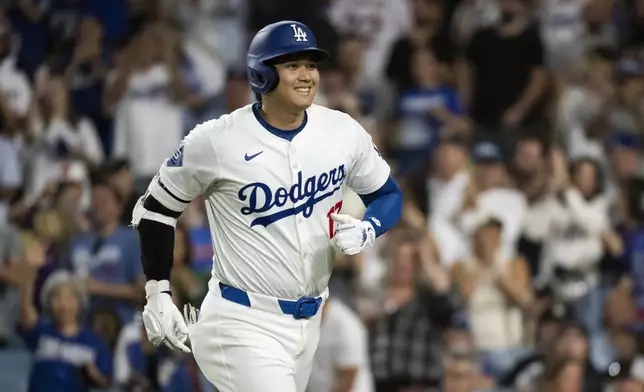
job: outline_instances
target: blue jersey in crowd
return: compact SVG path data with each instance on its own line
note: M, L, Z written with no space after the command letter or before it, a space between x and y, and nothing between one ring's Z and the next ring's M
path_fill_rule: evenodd
M415 150L420 149L430 150L437 145L439 133L444 124L430 113L432 109L443 109L458 116L464 114L464 109L459 99L455 89L447 87L437 87L435 88L420 88L403 91L399 99L398 106L398 114L401 126L400 131L399 146L403 149Z
M191 229L189 234L191 243L192 251L191 269L196 272L201 273L210 273L212 266L213 250L210 229L206 226L199 226Z
M625 266L629 272L634 284L633 293L636 307L640 316L640 322L644 322L644 236L644 227L639 227L625 234L625 246L624 250Z
M159 392L172 392L176 391L191 392L194 390L193 381L188 371L185 360L186 357L173 357L172 354L166 354L163 349L159 349L156 354L159 361L157 370L159 385ZM140 341L130 343L127 347L127 360L133 372L143 375L148 375L149 357L143 352L143 348Z
M130 228L120 227L110 235L102 238L93 233L85 233L72 238L69 250L71 266L76 271L87 271L88 275L101 283L114 284L132 284L141 279L143 275L141 263L141 258L138 234ZM101 308L111 308L116 312L122 324L131 321L135 313L135 309L132 303L127 301L93 296L90 304L91 310Z
M87 363L93 363L100 372L108 377L112 376L112 357L106 344L92 331L84 329L74 336L63 336L52 323L42 321L29 331L21 331L22 336L28 348L33 354L33 362L29 385L29 392L76 392L89 391L91 387L85 375L84 369Z

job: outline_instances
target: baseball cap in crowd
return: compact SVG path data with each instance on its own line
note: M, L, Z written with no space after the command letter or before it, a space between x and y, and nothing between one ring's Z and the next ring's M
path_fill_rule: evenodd
M451 329L462 331L470 331L470 324L466 312L461 311L453 314L450 321L449 325Z
M485 227L493 226L501 230L503 229L503 221L495 213L487 211L482 211L479 217L476 222L475 229L476 231Z
M490 141L486 141L475 144L471 154L472 158L475 163L488 164L499 164L504 162L504 158L503 153L500 146L496 143Z
M60 181L63 183L82 183L88 178L88 174L87 169L84 164L74 161L75 162L66 163L62 164L60 168Z
M643 63L635 59L630 58L626 58L620 60L615 63L614 70L615 74L620 77L639 77L644 76L644 68Z
M632 132L624 131L617 131L611 133L608 138L608 146L610 149L615 148L622 148L638 150L642 150L642 144L637 135Z

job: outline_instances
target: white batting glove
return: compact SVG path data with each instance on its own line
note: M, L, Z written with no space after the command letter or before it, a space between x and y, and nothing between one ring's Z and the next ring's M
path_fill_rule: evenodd
M165 343L169 348L189 353L192 351L184 344L188 336L188 329L181 313L172 300L169 293L170 286L167 280L158 281L151 280L146 283L145 288L147 303L144 308L142 315L142 319L149 341L155 346Z
M331 217L336 224L333 241L335 245L343 254L350 255L358 254L368 246L373 246L375 239L375 231L371 223L367 221L362 221L345 214L338 214L332 213Z

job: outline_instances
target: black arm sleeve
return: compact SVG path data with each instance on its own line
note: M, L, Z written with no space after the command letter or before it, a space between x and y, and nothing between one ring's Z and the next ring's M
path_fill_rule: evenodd
M173 263L174 245L174 238L175 236L173 227L162 223L146 219L142 219L137 228L140 239L143 270L147 280L169 280ZM173 211L165 207L152 196L148 195L144 203L146 210L169 216L175 219L179 217L181 213Z

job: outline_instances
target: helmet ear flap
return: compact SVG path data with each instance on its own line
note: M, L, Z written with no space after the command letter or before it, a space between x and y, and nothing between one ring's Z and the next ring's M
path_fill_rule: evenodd
M279 74L277 70L273 65L267 67L269 68L273 76L273 80L272 84L268 87L267 93L274 91L277 87L279 83Z

